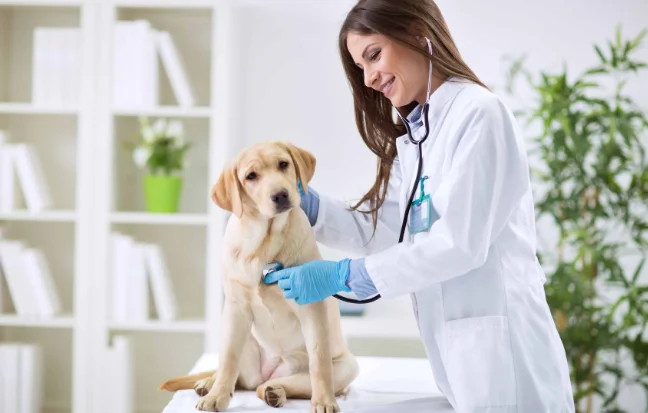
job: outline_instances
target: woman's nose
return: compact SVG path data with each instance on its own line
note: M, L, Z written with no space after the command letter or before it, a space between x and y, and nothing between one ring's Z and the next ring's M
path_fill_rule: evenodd
M371 88L375 83L377 76L377 72L375 71L370 71L369 69L365 69L364 78L365 82L365 86Z

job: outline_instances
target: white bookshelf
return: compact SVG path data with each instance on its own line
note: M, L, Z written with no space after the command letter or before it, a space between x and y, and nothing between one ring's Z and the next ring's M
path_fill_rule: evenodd
M21 196L14 210L0 212L1 237L26 242L41 249L50 264L53 280L62 302L62 312L50 318L20 316L4 285L4 305L0 312L0 342L25 341L44 346L44 412L90 413L106 411L102 370L115 336L126 336L131 342L135 385L134 412L161 411L169 396L156 390L160 382L192 365L198 357L218 343L220 296L218 253L225 214L210 203L209 192L228 156L228 95L229 1L185 1L0 0L0 129L9 133L11 143L28 143L38 153L55 206L44 211L30 212ZM194 106L179 106L164 68L160 62L159 102L142 107L122 108L112 105L112 40L114 21L146 19L155 29L169 31L183 59L195 96ZM112 319L110 295L112 284L110 236L116 230L143 242L156 243L164 253L177 303L177 319L161 320L152 303L148 321L119 322ZM141 171L135 168L124 144L137 134L139 117L180 119L193 146L189 154L180 207L176 214L156 214L145 212ZM78 80L80 99L78 104L35 104L32 94L33 30L38 26L81 28L83 68Z

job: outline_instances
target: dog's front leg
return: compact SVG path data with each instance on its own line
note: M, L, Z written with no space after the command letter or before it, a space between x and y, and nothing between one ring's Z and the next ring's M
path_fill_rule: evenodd
M221 331L221 344L219 354L219 364L216 374L215 382L207 394L200 399L196 406L198 410L204 411L221 412L226 410L231 400L236 382L239 374L239 364L241 355L251 332L253 317L250 307L246 302L230 300L226 298L222 315L223 325Z
M340 411L336 401L334 392L330 343L326 328L327 324L327 309L324 301L320 301L298 307L300 321L309 357L309 370L312 389L311 408L312 412L322 412L331 413Z

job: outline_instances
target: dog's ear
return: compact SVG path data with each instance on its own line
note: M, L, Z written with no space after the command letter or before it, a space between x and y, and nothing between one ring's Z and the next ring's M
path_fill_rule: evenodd
M221 208L233 213L239 218L241 218L243 212L242 201L242 189L236 173L236 168L234 163L230 163L223 171L212 188L211 194L211 198L215 204Z
M307 193L307 186L314 176L316 164L316 159L311 153L290 143L286 142L285 145L295 165L297 176L301 182L304 192Z

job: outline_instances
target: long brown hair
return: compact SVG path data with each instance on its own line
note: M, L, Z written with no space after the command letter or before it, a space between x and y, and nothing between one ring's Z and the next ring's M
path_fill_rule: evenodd
M399 119L394 120L391 102L381 93L365 85L363 72L357 67L347 47L347 35L352 32L364 35L371 34L381 34L432 59L435 74L443 78L450 76L471 81L485 87L463 60L456 46L440 10L433 0L359 0L347 15L339 34L339 49L344 69L353 93L356 125L363 140L370 150L378 156L377 174L375 182L370 189L351 209L371 215L375 233L378 211L385 199L390 173L396 153L395 139L404 134L405 130ZM412 41L415 36L424 36L430 39L433 49L433 55ZM413 102L398 110L406 116L417 104ZM365 202L369 202L369 209L364 211L359 209Z

